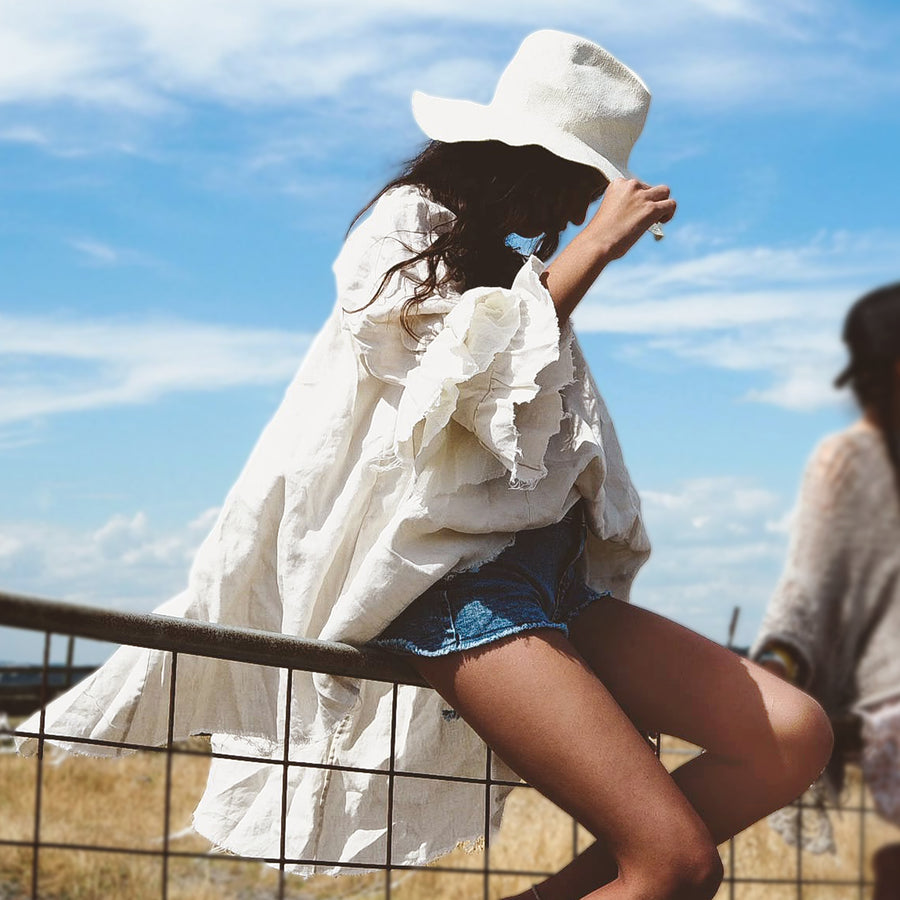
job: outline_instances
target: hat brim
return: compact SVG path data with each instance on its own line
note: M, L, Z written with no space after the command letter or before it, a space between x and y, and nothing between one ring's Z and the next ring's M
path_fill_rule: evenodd
M424 133L433 140L450 143L465 141L497 140L512 146L538 145L565 159L596 168L609 180L637 177L626 168L617 165L573 135L548 128L545 120L532 120L525 114L501 119L491 107L470 101L437 97L416 90L412 96L412 112L417 123Z
M833 383L836 388L844 387L851 379L855 373L855 366L851 363L835 378Z

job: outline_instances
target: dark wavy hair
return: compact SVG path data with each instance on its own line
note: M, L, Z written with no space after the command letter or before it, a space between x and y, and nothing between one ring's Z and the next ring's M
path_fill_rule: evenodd
M406 185L421 188L430 198L456 214L449 228L441 232L429 246L417 253L407 246L411 256L388 269L370 302L363 309L377 299L395 273L425 261L428 273L401 307L400 323L412 335L409 319L416 306L443 286L452 284L464 290L481 286L509 287L522 264L523 254L510 245L510 237L525 232L532 242L527 251L546 261L558 248L560 235L568 223L568 215L580 197L584 202L597 200L609 183L597 169L561 158L537 145L512 146L496 141L442 143L434 140L404 166L400 175L387 183L352 220L350 228L390 189Z

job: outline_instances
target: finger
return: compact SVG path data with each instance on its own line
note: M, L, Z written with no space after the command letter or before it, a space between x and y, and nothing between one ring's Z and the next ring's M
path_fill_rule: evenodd
M663 223L669 222L673 217L677 208L677 202L673 199L659 201L656 205L657 211L661 214L657 221Z
M629 187L641 189L646 189L650 187L649 184L634 177L627 177L622 175L614 178L610 181L610 186L615 185L620 185L624 188Z
M670 189L667 185L662 184L649 187L648 185L644 195L649 199L654 200L664 200L670 198Z

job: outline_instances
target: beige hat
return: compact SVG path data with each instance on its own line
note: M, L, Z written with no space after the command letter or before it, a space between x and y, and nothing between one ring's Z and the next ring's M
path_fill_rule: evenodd
M435 97L416 90L412 97L412 112L420 128L432 139L444 142L495 140L514 146L537 144L560 157L597 168L608 179L634 177L627 167L630 153L643 128L652 95L641 79L599 45L577 36L553 30L541 30L528 35L500 77L492 101L487 106L470 101ZM650 230L661 237L662 230L655 224Z

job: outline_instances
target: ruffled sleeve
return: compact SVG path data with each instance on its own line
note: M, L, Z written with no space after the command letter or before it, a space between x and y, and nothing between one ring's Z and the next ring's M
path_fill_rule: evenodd
M526 260L511 288L481 287L462 292L448 291L420 302L411 318L415 338L406 333L399 321L400 308L424 273L413 270L393 276L376 302L357 312L345 312L345 320L358 346L362 364L374 377L403 387L397 409L395 448L398 455L411 454L420 465L447 447L447 433L453 424L463 427L490 456L493 465L470 466L486 478L506 472L512 487L530 489L547 474L544 458L550 438L559 431L564 411L560 390L574 378L569 329L561 333L552 299L540 279L545 266L535 257ZM379 225L393 227L404 239L379 236L375 227L363 243L364 257L353 278L347 279L343 297L359 295L358 287L364 280L371 299L387 269L434 233L434 211L422 207L419 193Z
M539 279L544 266L533 257L524 264L511 289L479 288L461 294L455 307L445 316L442 329L427 346L417 366L410 371L398 411L396 438L399 445L412 441L417 455L427 450L452 419L472 433L481 445L501 463L514 487L532 488L547 472L543 459L550 439L559 429L563 411L560 389L573 378L569 341L562 338L552 300Z

